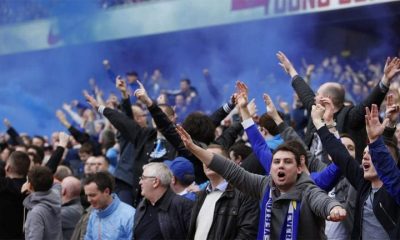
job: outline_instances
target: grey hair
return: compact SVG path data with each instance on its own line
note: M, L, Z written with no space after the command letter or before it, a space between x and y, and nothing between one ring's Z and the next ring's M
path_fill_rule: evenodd
M147 168L149 176L153 176L158 178L162 186L167 187L170 185L173 175L168 166L163 163L157 162L154 162L146 164L143 166L143 170Z

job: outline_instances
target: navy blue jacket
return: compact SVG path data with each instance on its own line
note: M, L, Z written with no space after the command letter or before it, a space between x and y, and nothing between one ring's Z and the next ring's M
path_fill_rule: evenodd
M381 181L382 181L389 194L394 198L400 206L400 171L384 143L383 139L381 136L379 139L369 145L369 150L371 157L372 161Z

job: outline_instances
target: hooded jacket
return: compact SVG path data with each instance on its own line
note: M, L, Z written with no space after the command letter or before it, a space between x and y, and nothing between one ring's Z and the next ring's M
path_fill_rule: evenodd
M28 212L25 224L25 239L29 240L32 239L48 239L57 240L62 239L61 214L61 184L54 184L50 190L42 192L34 192L29 195L24 199L23 204L29 212Z
M281 232L282 225L285 220L291 200L301 201L301 205L299 223L297 235L299 239L326 239L324 232L325 220L334 206L341 206L339 202L329 197L324 191L317 187L307 175L303 172L298 178L296 184L290 191L283 195L279 191L274 185L270 176L264 176L250 173L234 163L218 155L214 155L213 159L208 167L219 174L231 184L244 193L258 199L262 202L264 195L272 188L272 208L271 239L279 239ZM266 211L264 209L259 212ZM263 229L258 230L263 232Z

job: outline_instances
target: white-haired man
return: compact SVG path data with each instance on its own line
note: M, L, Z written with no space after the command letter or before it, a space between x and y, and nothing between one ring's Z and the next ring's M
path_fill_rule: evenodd
M172 174L168 167L163 163L150 163L143 166L143 173L140 179L141 193L144 198L138 206L134 222L135 229L134 234L134 239L185 239L188 231L193 202L174 193L170 188Z

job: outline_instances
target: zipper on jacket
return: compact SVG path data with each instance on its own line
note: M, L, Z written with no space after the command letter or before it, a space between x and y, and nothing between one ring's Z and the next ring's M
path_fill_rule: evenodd
M384 213L389 219L393 225L394 226L396 226L396 224L392 218L388 213L383 206L381 202L379 202L379 205L381 209L382 209Z

